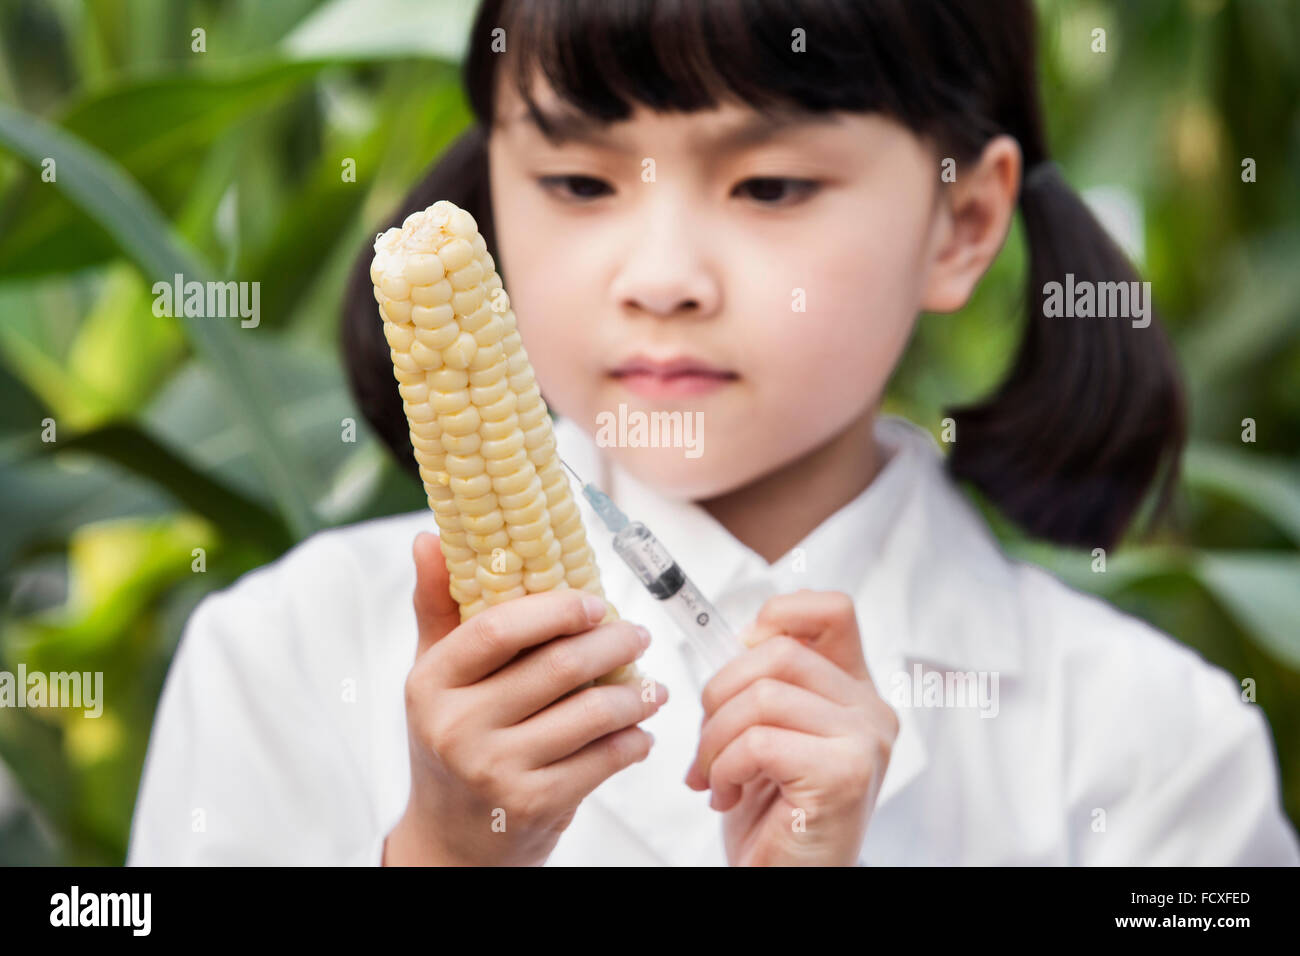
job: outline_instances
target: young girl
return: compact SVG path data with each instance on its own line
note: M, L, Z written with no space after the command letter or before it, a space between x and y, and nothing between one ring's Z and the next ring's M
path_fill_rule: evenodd
M1165 635L1004 555L953 480L967 480L1032 535L1086 548L1114 546L1157 474L1170 490L1185 427L1178 377L1158 323L1045 316L1045 284L1132 281L1132 270L1050 162L1037 96L1033 15L1030 2L689 3L487 0L473 28L465 81L479 123L452 148L389 223L444 197L471 211L495 256L556 423L560 457L656 532L749 646L711 674L586 517L608 597L625 620L596 628L604 603L575 589L531 595L491 608L461 626L428 511L320 534L201 605L187 627L161 702L133 826L131 863L889 864L1295 864L1297 840L1281 809L1268 724L1228 675ZM922 427L879 415L880 399L920 313L960 310L1000 249L1018 209L1029 245L1027 330L1006 382L984 403L954 412L956 440L946 458ZM414 469L405 420L370 289L368 247L359 254L345 312L345 357L362 410L403 463ZM699 425L692 450L607 441L605 417L677 410ZM575 688L637 657L646 685Z

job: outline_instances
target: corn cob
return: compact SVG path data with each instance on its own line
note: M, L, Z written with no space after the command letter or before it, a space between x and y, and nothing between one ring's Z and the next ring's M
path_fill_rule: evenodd
M441 547L450 575L450 592L459 605L462 623L488 607L526 594L572 587L604 597L596 562L556 449L551 422L493 260L471 214L444 199L406 218L403 224L377 236L371 275L420 474L440 532ZM625 665L596 681L607 684L640 676L634 665ZM619 619L612 603L603 622Z

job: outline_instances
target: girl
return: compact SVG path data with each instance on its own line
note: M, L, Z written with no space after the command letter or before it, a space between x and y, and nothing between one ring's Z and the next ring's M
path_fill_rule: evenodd
M477 120L390 222L444 197L472 211L499 264L568 463L655 530L744 636L748 649L711 675L587 521L608 594L625 621L596 628L604 602L574 590L524 596L461 624L426 511L321 534L201 605L188 626L161 702L133 830L133 863L1220 864L1297 862L1296 838L1279 806L1276 764L1265 720L1239 699L1234 679L1166 636L1003 555L953 482L965 479L1030 533L1069 545L1113 547L1157 476L1163 502L1175 479L1185 420L1177 373L1158 323L1048 317L1041 306L1047 282L1129 282L1132 270L1050 162L1036 92L1034 26L1029 0L701 3L486 0L474 24L464 77ZM1001 247L1018 209L1029 245L1028 324L1007 380L986 402L954 412L957 439L945 461L924 429L879 415L880 398L920 313L960 310ZM362 410L406 467L414 463L369 280L370 249L359 253L344 316L345 357ZM681 411L699 425L695 450L609 443L603 417ZM646 686L578 687L639 655Z

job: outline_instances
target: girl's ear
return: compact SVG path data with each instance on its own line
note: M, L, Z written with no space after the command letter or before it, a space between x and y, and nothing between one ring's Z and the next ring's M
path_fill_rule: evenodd
M969 299L976 284L991 264L1005 241L1017 203L1022 162L1020 146L1012 136L1000 135L991 139L973 164L956 166L954 182L941 184L935 241L920 304L921 310L940 313L953 312L963 307Z

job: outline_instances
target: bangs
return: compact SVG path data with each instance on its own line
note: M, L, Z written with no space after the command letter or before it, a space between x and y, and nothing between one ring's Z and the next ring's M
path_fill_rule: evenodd
M968 86L951 80L971 59L958 8L922 0L486 0L476 20L466 64L466 87L475 116L486 126L499 121L494 108L498 82L512 82L535 119L544 122L529 88L534 76L543 77L562 102L590 118L606 122L629 119L637 103L658 112L710 110L731 102L765 113L790 110L884 112L919 132L934 128L942 117L974 106ZM506 53L492 52L493 30L504 28Z

